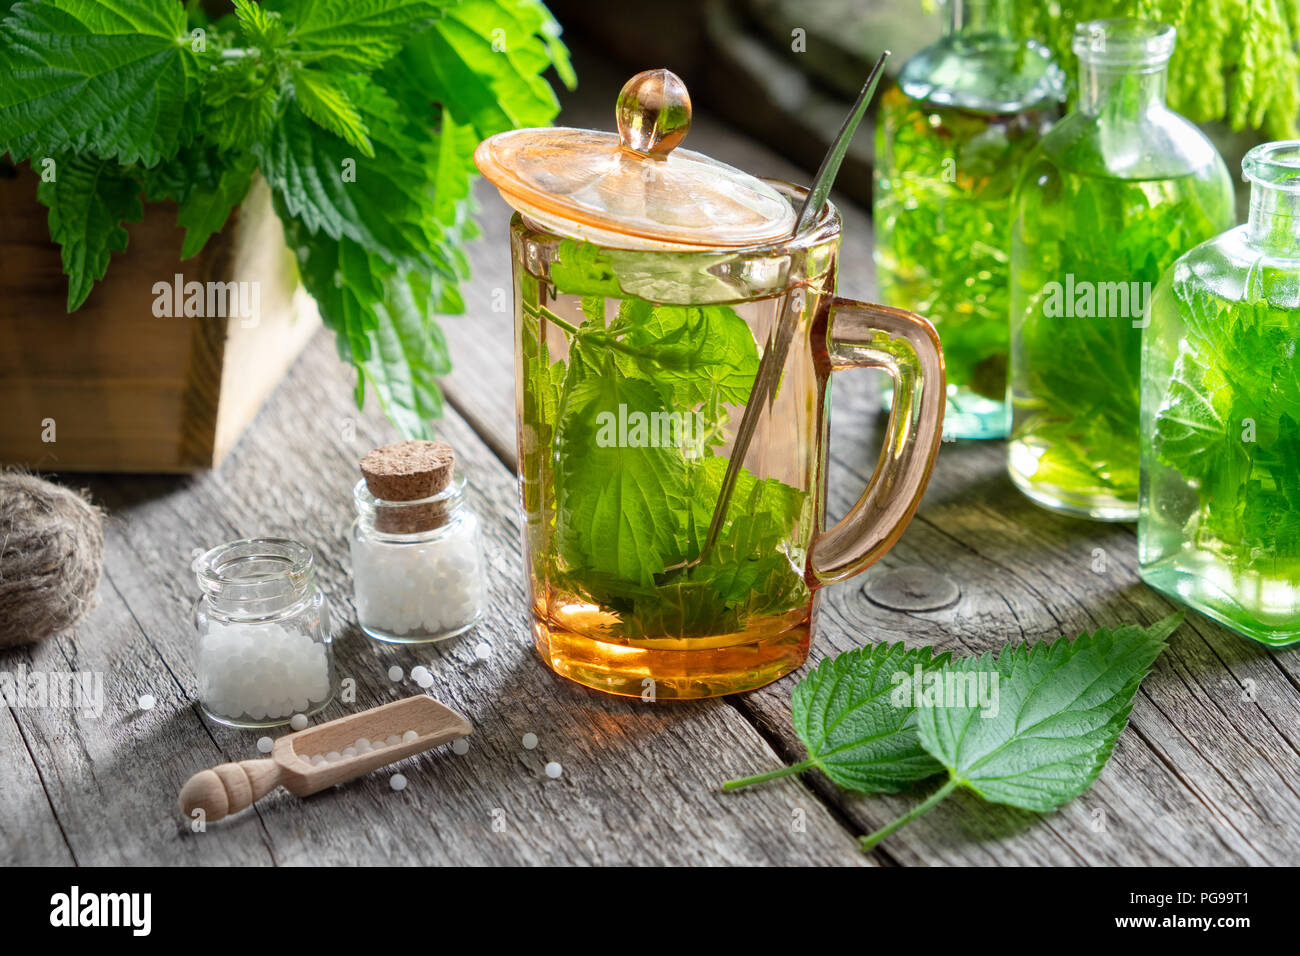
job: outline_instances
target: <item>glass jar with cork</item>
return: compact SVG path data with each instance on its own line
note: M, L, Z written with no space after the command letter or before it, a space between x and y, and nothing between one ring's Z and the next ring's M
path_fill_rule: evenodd
M361 629L372 638L387 643L426 643L458 636L473 626L481 614L484 601L484 566L478 517L465 503L466 478L455 470L455 452L446 442L402 441L375 448L360 460L362 477L353 490L358 515L350 532L356 612Z

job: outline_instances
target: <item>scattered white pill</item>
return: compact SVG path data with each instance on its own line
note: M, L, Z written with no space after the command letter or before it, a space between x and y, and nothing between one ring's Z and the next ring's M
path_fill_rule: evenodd
M270 753L275 745L273 739L268 736L262 736L257 742L257 749L263 753Z
M394 775L390 779L390 786L395 791L402 791L407 785L407 778L403 775L399 773Z
M475 655L478 660L486 660L490 658L492 651L491 645L486 642L480 642L475 648Z
M402 680L403 676L403 671L401 667L393 664L388 670L388 676L391 682L398 682Z
M153 709L156 705L156 698L152 695L146 694L139 697L137 703L140 710L145 711Z
M453 743L452 748L454 753L458 755L463 755L467 753L469 749L469 741L465 738L458 738Z
M410 742L418 739L419 734L413 730L408 730L402 735L401 742Z
M385 744L389 746L394 746L402 742L402 738L395 734L386 737Z
M431 672L423 665L417 665L411 669L410 675L412 679L418 682L423 678L431 676Z
M303 713L296 713L291 717L290 722L291 729L298 731L305 729L308 724L308 719Z
M530 750L535 749L538 745L539 740L536 734L530 732L523 735L522 742L523 749Z
M559 778L563 774L563 769L560 763L552 761L546 764L545 771L548 778L555 779Z
M434 681L432 674L426 671L416 681L417 685L422 689L428 689L433 685Z

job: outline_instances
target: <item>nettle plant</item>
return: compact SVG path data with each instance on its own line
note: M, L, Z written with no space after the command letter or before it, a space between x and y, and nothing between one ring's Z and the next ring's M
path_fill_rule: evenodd
M1258 129L1277 139L1294 135L1300 104L1300 2L1293 0L1073 0L1069 3L1013 0L1011 7L1012 22L1021 36L1042 40L1052 50L1057 63L1073 75L1078 63L1071 50L1074 26L1090 20L1117 17L1133 17L1170 24L1178 29L1177 46L1169 68L1168 106L1196 122L1226 121L1234 130Z
M424 437L443 406L436 379L451 369L447 347L434 315L464 311L458 284L469 276L463 244L475 235L472 152L480 138L518 126L548 125L559 107L544 74L551 67L568 87L576 82L557 25L540 0L236 0L232 11L215 18L196 0L0 0L0 151L14 163L29 162L41 178L37 199L49 208L50 237L61 245L70 312L80 306L129 238L124 224L141 220L146 202L174 201L185 234L181 257L193 258L245 198L257 174L265 178L305 285L337 339L340 356L357 369L356 400L362 403L368 382L393 423L408 437Z

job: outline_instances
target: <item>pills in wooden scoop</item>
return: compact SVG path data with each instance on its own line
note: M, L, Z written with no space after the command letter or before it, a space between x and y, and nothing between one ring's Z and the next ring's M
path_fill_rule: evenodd
M340 752L334 751L324 754L298 755L315 766L337 762L341 760L378 751L403 743L417 740L420 736L416 730L409 730L400 736L393 734L384 739L359 738Z

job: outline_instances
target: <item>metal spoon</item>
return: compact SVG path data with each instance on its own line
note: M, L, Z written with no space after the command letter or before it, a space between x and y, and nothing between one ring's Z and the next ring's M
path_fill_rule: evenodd
M660 584L667 583L667 577L688 570L700 564L715 544L725 523L731 497L761 413L773 400L798 322L792 306L794 297L786 294L782 311L762 357L736 436L706 537L698 556L667 568L657 578ZM855 103L823 160L800 211L792 237L796 237L815 222L822 212L849 146L877 86L890 51L885 51L875 63Z

